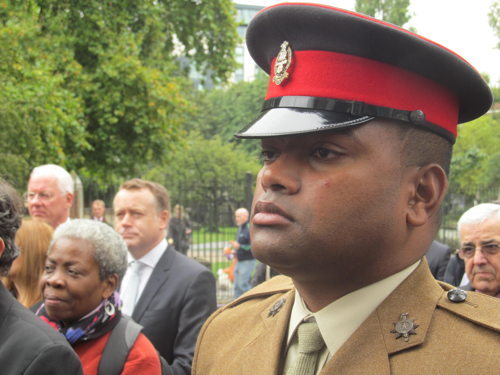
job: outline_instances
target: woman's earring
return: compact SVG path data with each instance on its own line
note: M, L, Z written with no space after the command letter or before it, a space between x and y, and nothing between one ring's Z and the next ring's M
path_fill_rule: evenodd
M104 307L105 313L109 316L111 316L115 314L115 306L108 300L107 300Z

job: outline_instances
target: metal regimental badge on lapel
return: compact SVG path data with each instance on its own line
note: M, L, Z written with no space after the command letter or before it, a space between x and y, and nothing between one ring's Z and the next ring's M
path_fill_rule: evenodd
M268 318L270 317L274 317L281 309L284 305L286 301L285 297L281 299L279 299L270 309L268 313Z
M408 313L402 313L398 322L394 323L394 329L390 332L396 334L396 339L403 337L404 341L407 342L409 341L409 335L416 335L415 329L420 326L415 323L413 319L408 319Z
M288 67L290 67L292 60L292 51L290 46L288 42L284 41L280 46L280 50L276 58L274 66L274 74L273 81L276 85L280 85L285 79L289 77Z

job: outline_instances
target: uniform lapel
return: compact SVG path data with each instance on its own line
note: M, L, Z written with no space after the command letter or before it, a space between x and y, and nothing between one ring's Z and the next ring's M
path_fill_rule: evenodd
M150 304L153 298L157 293L161 286L166 283L169 276L169 271L173 255L172 250L168 247L157 263L134 309L132 317L135 321L139 322Z
M363 323L331 359L327 362L320 375L333 374L390 374L390 364L389 359L390 355L422 344L425 340L430 323L438 301L442 294L442 290L434 280L428 269L427 263L424 258L421 263L413 273L394 290L389 296ZM407 342L403 336L395 338L400 335L396 330L395 324L404 319L401 314L408 314L406 318L413 324L413 334L409 334Z
M258 325L258 328L252 329L247 337L246 343L240 350L252 354L248 364L252 369L251 373L260 374L278 375L282 366L283 354L283 347L285 343L288 329L288 325L294 298L294 289L282 295L264 308L260 316L262 324Z

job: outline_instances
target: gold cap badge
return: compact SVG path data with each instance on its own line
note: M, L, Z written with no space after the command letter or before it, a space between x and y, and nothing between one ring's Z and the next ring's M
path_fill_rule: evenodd
M288 42L284 41L280 46L280 50L276 58L274 66L274 74L273 81L276 85L280 85L285 79L289 77L288 69L292 61L292 51L290 46Z

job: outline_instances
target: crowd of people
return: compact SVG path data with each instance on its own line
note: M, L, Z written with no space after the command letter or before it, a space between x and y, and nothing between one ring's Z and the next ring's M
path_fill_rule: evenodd
M389 24L355 13L321 5L288 3L263 9L250 23L246 39L251 55L271 77L265 103L259 118L236 135L240 138L261 138L263 166L258 175L251 212L244 208L235 210L236 238L230 244L237 260L235 271L235 300L217 310L216 281L211 270L186 255L192 228L182 206L176 205L172 213L168 189L157 183L137 178L122 182L112 202L113 224L107 222L105 201L92 201L90 219L70 219L74 190L72 177L63 167L51 164L34 167L28 180L25 202L30 218L23 218L23 203L17 191L0 179L0 365L2 374L122 374L173 375L267 374L302 375L333 374L495 374L499 370L500 204L483 203L466 210L458 221L459 248L456 252L434 240L439 227L457 121L473 120L486 112L491 104L491 93L479 74L464 60L437 44ZM457 355L464 360L444 361ZM429 63L417 61L424 55Z

